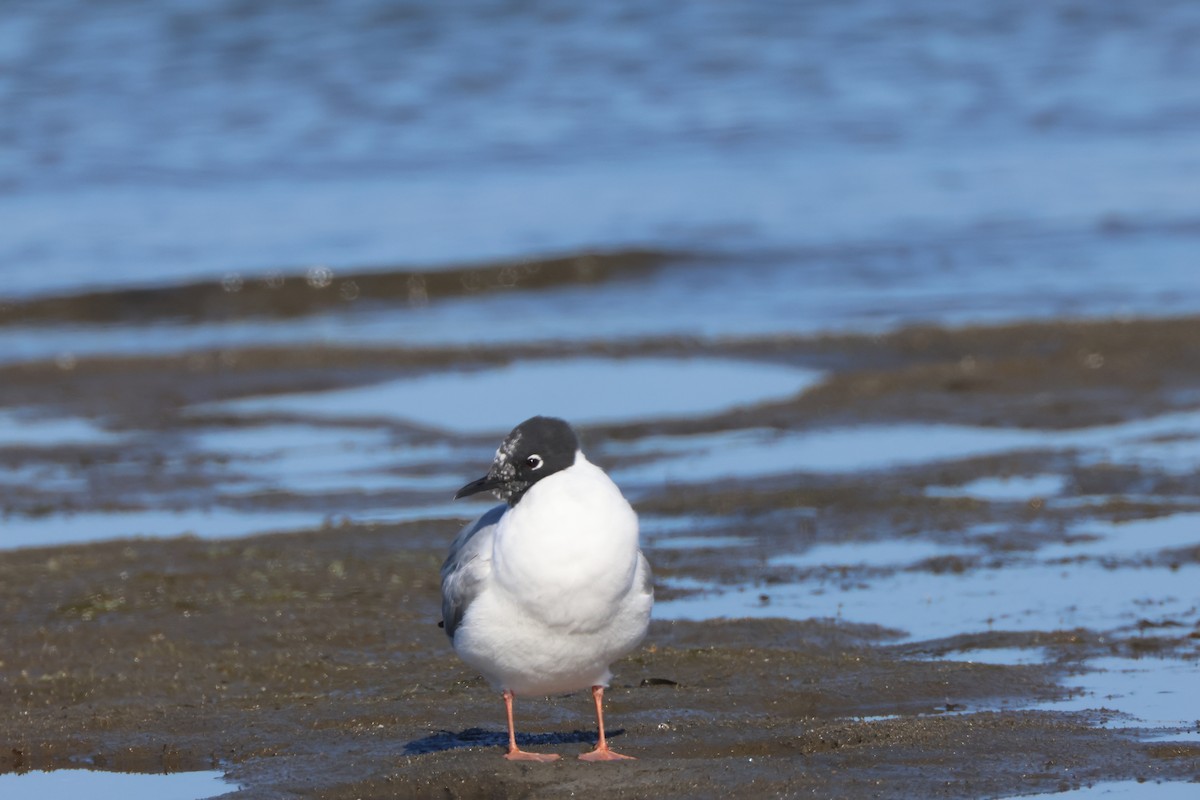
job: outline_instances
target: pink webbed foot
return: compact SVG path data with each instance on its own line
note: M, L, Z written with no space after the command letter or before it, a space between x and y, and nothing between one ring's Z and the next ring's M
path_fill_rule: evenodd
M592 751L579 755L578 758L583 761L594 762L628 760L638 760L634 757L625 755L616 752L606 746L602 747L598 747Z
M536 753L515 749L507 752L504 757L509 760L514 761L528 761L544 763L554 761L560 758L559 754Z

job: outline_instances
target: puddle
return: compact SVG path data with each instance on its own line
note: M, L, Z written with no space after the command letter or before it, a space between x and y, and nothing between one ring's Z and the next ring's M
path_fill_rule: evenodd
M121 436L101 428L90 421L78 418L56 418L38 417L28 413L8 411L0 411L0 447L51 447L71 445L107 444L121 440Z
M165 538L184 535L193 535L203 538L230 538L262 533L321 527L327 516L321 513L272 510L254 513L220 507L208 510L191 509L186 511L146 510L123 512L88 512L76 514L27 517L19 515L7 515L0 526L0 549L84 543L123 538Z
M0 525L0 550L7 549L85 543L124 538L166 538L190 534L205 539L237 538L260 534L320 528L328 524L354 523L369 524L387 524L426 519L457 518L468 519L487 509L482 505L449 504L419 505L345 514L328 514L323 512L266 510L251 512L223 507L188 511L151 510L124 512L90 512L77 514L28 517L13 515L5 517Z
M1031 476L993 477L981 478L960 486L929 487L926 491L927 495L935 497L970 497L994 502L1025 501L1035 498L1048 498L1058 496L1066 487L1066 480L1062 475L1048 474Z
M816 545L801 553L783 555L770 559L771 564L781 566L791 566L799 568L840 567L846 566L875 568L880 567L893 567L902 568L933 557L961 554L965 551L925 540L882 540L862 542L850 542Z
M787 584L725 586L693 580L667 580L665 585L692 593L657 605L655 612L659 619L703 619L748 617L829 618L904 630L909 640L920 641L991 631L1049 631L1082 627L1100 631L1135 627L1140 620L1191 618L1200 612L1195 586L1200 579L1200 565L1191 562L1178 568L1125 565L1115 569L1109 559L1194 544L1200 540L1200 513L1185 513L1153 519L1121 523L1089 523L1081 528L1103 534L1098 540L1045 547L1033 557L1017 557L960 573L904 569L927 558L964 552L958 548L917 540L819 545L799 554L778 556L769 563L816 570L798 582ZM1035 648L1003 648L946 654L945 658L1003 664L1034 663L1045 659L1045 652ZM1081 557L1078 561L1053 563L1065 557ZM884 574L870 574L869 570L885 570ZM1193 666L1191 679L1200 678Z
M1042 647L999 647L993 648L954 651L929 659L933 660L944 660L978 664L1000 665L1009 666L1046 663L1049 659L1046 649Z
M707 435L647 437L619 451L629 454L663 454L662 458L617 471L618 479L635 483L694 483L726 478L744 478L793 472L847 472L875 470L1033 449L1078 449L1086 451L1085 463L1153 464L1179 473L1200 469L1200 412L1186 412L1120 424L1065 432L919 424L861 426L789 433L763 430L748 430ZM982 492L1025 491L1029 486L982 483ZM1053 476L1038 476L1035 489L1061 489L1061 485L1050 482Z
M451 496L464 481L454 476L444 475L410 475L350 470L346 471L330 471L318 469L304 469L290 474L264 475L253 477L247 482L234 486L222 486L222 493L228 497L274 491L305 495L340 492L355 492L373 493L394 490L428 490Z
M1170 729L1139 735L1139 741L1146 742L1200 743L1200 723L1187 730Z
M658 536L667 536L680 533L693 533L697 531L715 529L735 522L734 518L713 516L700 517L690 516L660 516L651 514L643 515L639 514L639 521L640 529L643 535Z
M465 479L463 473L449 474L438 467L466 455L443 443L415 446L396 442L391 432L379 429L284 424L242 428L218 428L188 433L192 452L227 457L215 469L212 503L208 508L162 509L25 516L11 513L0 524L0 549L83 543L131 537L163 538L190 534L203 538L236 538L265 533L316 528L343 521L382 524L433 518L464 518L484 511L469 504L452 504L449 500ZM231 500L251 494L277 492L300 495L338 492L369 493L385 491L417 493L409 503L390 495L387 508L371 509L371 499L356 501L353 512L345 514L334 504L320 511L264 510L248 511L221 505L221 497ZM0 469L0 484L7 486L36 485L41 490L84 491L89 481L60 465L29 464Z
M698 416L786 397L804 391L819 381L823 373L797 368L713 359L575 359L521 362L498 369L437 374L345 390L246 399L217 404L222 410L245 414L286 413L329 419L400 419L443 429L475 433L506 432L523 419L536 414L563 416L578 424Z
M476 518L496 504L492 503L470 503L454 502L442 504L401 507L375 511L357 512L344 517L352 523L368 525L389 524L431 519L459 519L465 523Z
M649 548L656 550L690 550L721 549L747 546L753 544L753 540L747 537L731 536L715 536L711 537L699 536L681 536L656 539L652 539L648 544Z
M86 478L75 473L72 469L60 464L27 463L16 466L0 466L0 484L12 486L34 486L40 491L71 493L84 491L89 486Z
M618 479L638 483L691 483L727 478L742 478L793 472L851 472L954 459L1033 446L1041 442L1040 436L1029 432L939 425L900 425L896 426L866 426L784 434L773 431L755 430L687 437L645 437L625 452L666 452L668 457L617 471Z
M1021 800L1039 800L1052 798L1070 800L1090 800L1094 798L1104 798L1108 800L1140 800L1145 797L1154 800L1195 800L1198 790L1195 782L1181 781L1147 781L1129 780L1095 784L1064 791L1057 790L1044 793L1020 795Z
M734 521L727 517L657 516L651 515L639 516L639 524L643 546L655 550L723 549L753 545L757 540L752 536L726 535L703 535L703 531L719 529L731 525Z
M766 587L668 584L683 589L704 588L706 592L656 604L655 618L696 620L745 617L832 618L858 623L876 624L905 631L908 639L917 641L997 630L1045 631L1085 627L1103 630L1135 623L1146 616L1169 617L1194 613L1197 603L1195 587L1200 579L1198 564L1174 570L1167 568L1127 568L1113 571L1094 563L1059 565L1030 563L975 570L963 574L906 572L878 578L840 577L818 578L795 584ZM759 599L762 593L770 598L766 605Z
M1187 474L1200 470L1200 411L1192 411L1164 415L1146 420L1139 420L1108 428L1095 429L1097 440L1108 434L1106 441L1092 441L1098 450L1085 458L1085 463L1111 463L1153 467L1174 474Z
M1124 522L1091 522L1080 526L1078 532L1096 535L1101 538L1064 544L1053 544L1040 549L1037 554L1044 559L1084 557L1101 558L1128 557L1137 554L1151 554L1158 551L1181 548L1200 544L1200 513L1180 513L1162 517Z
M389 470L395 467L395 460L384 453L373 455L350 452L303 452L298 449L250 463L237 463L235 482L222 482L221 493L228 495L255 494L261 492L287 492L291 494L322 494L340 492L356 492L369 493L395 491L399 489L438 492L450 498L463 483L463 475L397 473Z
M284 451L299 449L310 450L336 450L341 449L368 450L391 446L391 438L386 431L375 429L282 423L243 427L205 429L193 433L189 437L195 449L206 452L232 453L245 457L274 455Z
M1123 715L1106 721L1104 727L1124 728L1134 724L1155 728L1172 727L1193 729L1200 725L1200 692L1195 691L1200 681L1200 662L1174 659L1106 657L1088 661L1089 671L1063 680L1065 685L1080 692L1067 700L1036 706L1045 710L1077 711L1103 708Z
M315 426L299 424L279 424L244 428L218 429L198 433L193 436L194 445L203 452L224 454L230 457L229 467L237 473L236 483L221 488L230 495L266 491L284 491L296 494L354 491L369 492L402 489L439 491L451 496L463 481L462 475L419 470L397 471L430 463L443 463L457 455L455 449L445 444L415 446L396 443L386 430Z
M51 798L87 798L91 800L202 800L237 791L239 786L225 781L222 771L183 772L166 774L147 774L108 772L82 769L65 769L61 770L0 774L0 796L8 800L47 800Z

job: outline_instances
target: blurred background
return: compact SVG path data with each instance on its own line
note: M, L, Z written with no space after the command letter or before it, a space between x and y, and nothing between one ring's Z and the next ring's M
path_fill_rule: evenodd
M595 252L649 251L658 267L609 276L582 294L563 287L553 301L508 293L429 304L421 291L374 298L352 285L337 300L281 323L269 307L192 314L188 326L168 325L169 341L190 347L273 340L365 340L437 343L682 334L707 335L889 329L908 322L964 323L1047 317L1180 314L1200 309L1195 253L1200 233L1200 8L1189 2L1019 2L671 3L435 2L175 2L11 0L0 23L0 301L10 307L0 344L7 360L166 346L119 322L178 323L178 308L112 319L78 337L59 326L88 320L85 313L13 315L13 303L92 290L221 282L228 292L293 275L336 291L346 273L390 273ZM232 326L230 316L263 324Z

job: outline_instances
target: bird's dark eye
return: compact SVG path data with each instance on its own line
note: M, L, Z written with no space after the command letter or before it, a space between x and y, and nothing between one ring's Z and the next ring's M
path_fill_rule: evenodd
M538 470L543 464L543 460L540 456L535 454L526 458L525 463L532 470Z

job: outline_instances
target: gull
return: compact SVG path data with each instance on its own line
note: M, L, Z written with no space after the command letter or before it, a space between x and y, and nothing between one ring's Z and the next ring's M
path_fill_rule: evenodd
M610 664L636 647L646 634L653 602L652 570L639 548L638 516L606 473L585 458L574 430L564 420L536 415L515 427L499 447L487 475L460 488L455 499L490 490L503 502L466 526L453 542L441 570L443 626L458 656L481 673L502 696L506 707L509 760L554 761L559 755L528 752L517 748L513 718L513 698L573 692L590 687L599 728L596 748L579 756L585 762L631 759L608 748L603 721L603 694L611 679Z

